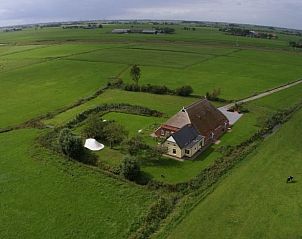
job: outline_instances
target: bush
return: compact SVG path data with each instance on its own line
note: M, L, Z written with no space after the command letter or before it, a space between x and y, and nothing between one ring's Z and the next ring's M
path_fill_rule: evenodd
M72 158L74 158L78 157L82 154L83 150L83 147L81 139L73 134L70 129L66 128L65 128L61 130L59 134L58 141L61 149L64 154Z
M136 84L127 84L124 86L124 90L128 91L139 92L141 91L140 87Z
M235 105L229 109L228 110L228 111L233 112L243 113L247 113L250 111L241 103L235 103Z
M128 151L130 155L136 155L143 150L144 150L150 147L144 142L143 138L139 135L133 137L126 142L127 148Z
M110 123L105 125L104 129L103 130L104 133L104 137L105 141L110 145L111 149L114 145L119 144L127 137L128 133L123 126L117 123L113 122Z
M191 86L187 85L186 86L182 86L182 87L176 89L175 91L176 95L183 96L188 96L192 94L193 92L193 90Z
M95 114L93 114L89 116L85 125L81 133L86 138L94 138L98 140L105 140L105 134L104 130L105 126L111 122L103 122L100 117L99 117Z
M161 146L153 146L155 147L150 147L147 152L146 158L148 159L146 160L157 160L161 159L162 155L166 153L167 153L168 148Z
M136 158L130 156L126 156L123 161L120 168L120 174L125 178L132 181L136 180L140 175L140 167Z
M121 88L123 84L123 80L119 78L112 78L114 79L110 79L107 83L107 86L113 88Z
M209 100L214 101L218 101L219 99L219 97L218 97L221 93L221 89L219 88L218 89L214 89L212 92L206 92L206 98Z

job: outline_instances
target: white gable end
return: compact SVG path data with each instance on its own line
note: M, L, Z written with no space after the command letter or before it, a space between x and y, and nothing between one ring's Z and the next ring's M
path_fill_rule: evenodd
M176 142L173 137L174 136L171 136L166 140L170 142L176 143Z

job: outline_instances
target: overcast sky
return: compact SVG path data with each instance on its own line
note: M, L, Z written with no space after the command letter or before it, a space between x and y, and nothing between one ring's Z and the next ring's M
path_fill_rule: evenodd
M302 0L0 0L0 26L15 25L19 24L58 21L73 20L104 19L104 20L121 19L152 19L175 20L223 21L228 22L247 23L265 25L279 26L302 29Z

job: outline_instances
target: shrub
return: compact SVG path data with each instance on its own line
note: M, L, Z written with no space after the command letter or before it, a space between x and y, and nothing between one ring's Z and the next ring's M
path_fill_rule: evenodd
M153 146L155 147L150 147L147 152L147 156L146 156L148 160L157 160L161 159L162 155L166 153L167 153L168 148L161 146Z
M126 156L123 161L120 168L120 174L125 178L132 181L136 180L139 177L140 173L140 167L136 158L130 156Z
M73 134L70 129L66 128L65 128L61 130L59 134L58 141L61 149L64 154L68 156L73 158L78 157L82 154L83 150L83 147L81 139Z
M140 87L136 84L127 84L124 86L124 90L128 91L139 92L141 91Z
M109 122L103 122L100 117L99 117L95 114L93 114L89 116L85 125L81 133L86 138L94 138L98 140L104 140L105 138L105 134L104 129Z
M241 103L235 103L234 106L229 109L228 110L228 111L233 112L243 113L247 113L250 111Z
M187 85L186 86L182 86L182 87L178 88L175 90L176 94L176 95L183 96L188 96L192 94L193 92L193 90L191 86Z
M143 150L148 148L150 147L146 144L145 143L143 139L140 135L138 135L133 137L126 142L127 148L128 151L130 155L136 155Z
M209 100L215 101L219 100L219 97L218 97L221 93L221 89L219 88L217 89L215 89L211 92L206 92L206 98Z
M113 88L121 88L123 84L123 80L119 78L112 78L114 79L110 79L107 83L107 86Z

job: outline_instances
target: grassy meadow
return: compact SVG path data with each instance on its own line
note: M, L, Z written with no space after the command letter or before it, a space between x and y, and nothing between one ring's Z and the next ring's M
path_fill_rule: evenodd
M0 130L19 125L31 119L44 115L53 115L41 122L49 127L61 127L84 111L103 104L122 103L142 106L162 112L163 117L150 117L114 112L107 113L101 118L115 121L124 126L131 136L141 134L149 145L157 143L150 135L158 126L182 108L196 101L207 92L221 88L221 98L229 100L241 99L301 78L302 52L288 47L288 41L300 39L295 36L280 34L277 40L257 39L231 36L209 27L196 27L196 31L185 31L182 26L175 25L176 34L147 35L139 34L116 35L110 33L113 28L129 28L129 25L104 24L104 28L95 30L51 28L31 28L16 32L0 32ZM68 160L43 148L37 144L36 138L50 129L29 128L0 133L0 238L127 238L131 229L135 228L156 200L157 195L163 193L113 177L97 168L93 168ZM299 207L301 207L299 177L294 184L287 185L283 182L289 174L298 175L301 155L299 144L300 124L302 117L301 111L278 132L269 138L251 155L218 184L213 193L199 203L171 233L170 238L199 238L201 234L206 238L246 238L250 235L254 238L296 238L301 235ZM166 158L142 163L141 170L152 179L165 183L174 184L190 180L221 156L218 150L220 146L237 145L249 138L262 127L265 119L278 111L292 106L302 101L302 83L294 87L246 104L248 111L232 129L221 138L220 144L211 147L194 161L181 162ZM70 108L82 99L87 99L106 86L109 79L118 78L130 84L130 67L134 64L141 66L142 74L139 84L165 85L172 89L185 85L192 85L195 94L190 97L131 92L120 89L105 89L100 95ZM108 165L118 167L125 154L117 149L106 147L96 155ZM149 28L149 24L135 26ZM68 107L64 112L52 114ZM224 104L215 102L216 107Z
M127 184L75 163L66 161L50 152L35 146L35 138L40 132L36 130L19 130L0 135L0 151L1 155L0 168L0 186L1 192L0 207L1 211L0 222L0 238L121 238L125 238L131 225L137 222L152 202L155 195L134 184Z

